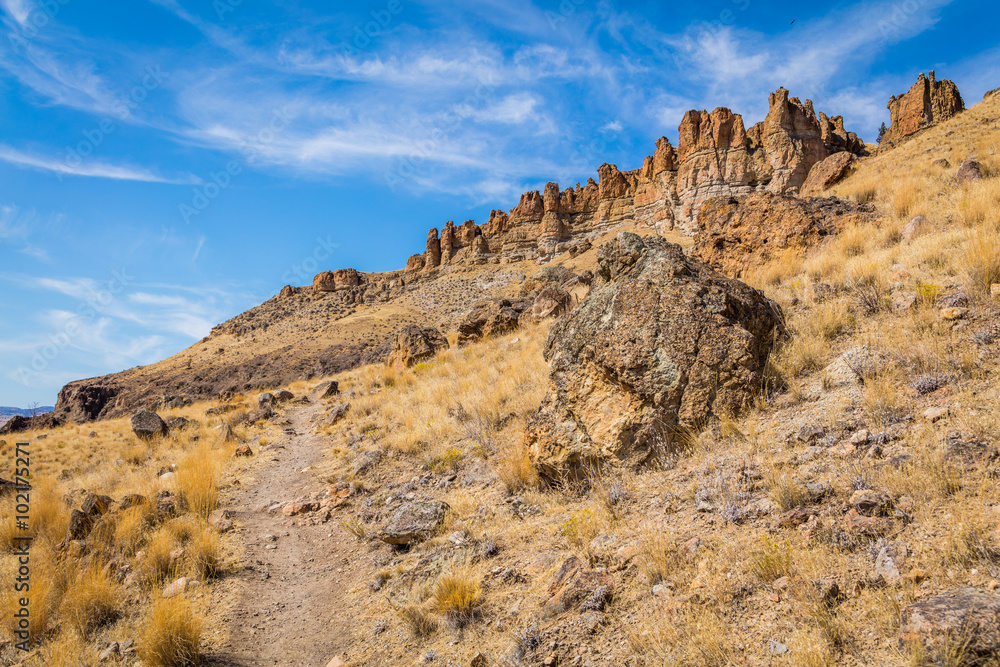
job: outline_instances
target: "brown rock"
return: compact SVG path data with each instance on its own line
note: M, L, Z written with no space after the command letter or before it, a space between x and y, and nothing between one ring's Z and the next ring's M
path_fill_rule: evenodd
M301 514L315 511L321 508L318 502L310 500L303 500L299 499L288 504L283 509L283 514L288 517L297 516Z
M960 587L908 606L901 612L900 640L902 644L920 641L925 652L932 657L948 655L951 659L957 654L962 657L962 662L950 662L949 664L976 665L982 659L1000 654L1000 596L970 587ZM959 646L964 648L960 652L954 649Z
M860 513L867 516L877 516L884 515L891 506L891 499L884 494L869 489L863 490L855 491L850 500L851 505Z
M447 340L436 328L422 328L416 325L408 325L398 330L394 336L393 348L387 360L389 364L398 363L408 367L433 357L439 351L448 349L449 345Z
M399 545L410 545L430 538L443 521L450 506L442 501L432 500L430 501L418 501L406 503L394 512L382 532L381 539L388 544Z
M875 218L872 208L836 199L801 199L796 197L766 193L757 193L744 198L729 197L713 199L706 202L698 216L698 226L702 230L695 238L695 243L690 252L691 256L732 277L739 277L750 268L756 267L774 257L788 253L801 254L849 224L872 224Z
M891 126L882 141L883 146L901 143L919 131L953 117L965 110L964 102L956 85L948 80L936 81L935 72L931 70L929 78L921 72L917 81L908 92L899 97L893 96L888 103L891 121Z
M344 402L331 408L326 417L326 422L329 426L335 424L345 417L349 411L351 406L350 402Z
M551 285L542 290L532 305L530 312L531 319L536 322L551 317L557 317L563 315L570 309L572 300L570 294L562 288Z
M168 430L166 423L155 413L147 410L142 410L133 415L131 421L131 427L135 435L142 440L149 440L159 436L163 436L167 434Z
M490 337L504 334L517 329L521 313L527 308L527 302L515 302L505 299L501 299L478 304L461 320L458 326L458 343L463 344Z
M982 165L978 161L972 160L967 160L960 165L957 174L957 178L959 182L977 180L984 178L984 170Z
M916 216L905 226L901 233L901 241L908 243L930 231L930 223L922 216Z
M845 178L852 170L857 158L854 154L846 151L841 151L830 156L815 164L811 169L800 191L801 195L817 194L826 190Z
M592 465L610 458L634 465L671 451L678 431L699 428L718 414L736 414L748 405L761 380L763 367L776 335L784 331L779 307L754 289L719 275L702 263L685 256L681 248L658 237L643 238L623 232L599 250L601 282L578 308L554 324L543 352L550 365L550 387L541 407L530 419L525 436L535 467L549 480L578 475Z
M335 291L336 287L333 271L325 271L316 275L313 280L313 290L320 292L330 292Z
M315 388L312 393L313 397L320 400L327 399L339 394L339 383L336 381L324 381Z
M237 447L234 453L234 456L239 457L248 457L253 456L253 452L251 448L248 444L244 443Z

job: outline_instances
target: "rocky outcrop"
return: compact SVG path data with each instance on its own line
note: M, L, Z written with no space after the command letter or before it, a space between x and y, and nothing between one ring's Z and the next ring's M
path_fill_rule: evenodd
M547 183L542 191L525 192L512 210L493 210L485 226L467 220L461 227L449 221L439 235L437 228L429 230L425 253L409 257L404 273L410 279L448 264L517 262L527 259L544 259L577 248L625 221L662 232L677 229L690 234L697 231L697 213L704 202L713 197L746 195L758 191L798 193L814 165L837 153L865 154L865 144L853 133L846 131L842 116L816 115L811 101L802 102L783 88L770 95L768 117L747 130L741 116L725 108L686 112L679 128L679 144L676 150L664 136L657 140L655 150L638 170L622 171L610 163L598 167L598 180L562 190L557 183Z
M521 315L530 307L531 303L526 301L514 301L506 299L499 299L478 304L461 320L458 326L458 341L460 345L486 338L504 334L517 329Z
M313 290L317 292L329 292L346 289L359 286L362 281L361 274L354 269L339 269L335 271L325 271L316 275L313 280ZM294 292L287 294L282 293L282 296L292 296Z
M963 587L948 591L906 607L901 613L900 638L902 643L919 642L928 657L960 656L962 660L950 664L987 664L982 659L996 656L1000 650L1000 596L970 587Z
M870 205L861 205L839 199L817 198L803 198L767 193L756 193L745 198L724 197L711 200L702 207L699 216L699 226L702 230L697 236L690 252L691 256L734 278L742 277L747 270L785 254L799 255L849 224L872 224L875 219L874 208Z
M550 366L550 387L540 408L530 419L524 434L533 462L542 477L550 481L587 474L589 468L611 460L634 466L676 448L682 433L700 429L719 415L737 414L748 406L760 384L765 363L776 336L783 331L781 312L777 305L749 286L723 277L701 262L686 257L681 247L658 237L643 238L623 232L599 250L600 280L591 293L574 311L555 323L543 351Z
M387 361L390 364L398 363L408 367L432 357L439 351L448 349L449 345L447 340L435 327L424 328L414 325L408 325L398 330L395 335L393 349Z
M882 145L892 145L901 143L920 131L926 128L955 116L965 110L965 104L957 87L952 81L946 80L937 81L933 69L928 76L921 72L916 83L904 95L891 97L888 104L890 113L891 125L882 140Z

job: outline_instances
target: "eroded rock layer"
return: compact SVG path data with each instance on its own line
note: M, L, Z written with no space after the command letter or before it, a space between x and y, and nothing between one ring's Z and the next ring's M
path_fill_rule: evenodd
M919 131L955 116L965 110L965 105L957 86L950 80L937 81L933 69L928 76L921 72L916 83L904 95L891 97L888 104L891 121L891 126L882 141L882 145L893 145L904 141Z

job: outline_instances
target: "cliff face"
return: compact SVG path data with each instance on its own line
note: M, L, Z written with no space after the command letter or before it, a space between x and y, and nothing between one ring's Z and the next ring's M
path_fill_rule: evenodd
M717 196L745 195L758 191L797 193L813 165L836 152L864 153L864 145L854 133L846 132L842 116L815 115L811 101L802 102L782 88L770 95L768 117L747 130L741 116L725 108L687 112L679 128L679 146L675 148L665 137L658 140L654 151L638 170L622 171L610 163L598 168L598 180L562 190L556 183L548 183L543 190L524 193L515 207L508 211L494 210L485 226L467 220L461 227L449 221L443 230L430 229L425 253L409 257L403 279L416 279L451 263L479 264L513 262L547 258L585 245L588 240L627 220L662 232L675 229L691 234L697 232L697 213L704 201Z
M883 145L893 145L904 141L917 132L925 128L948 119L965 110L965 104L956 85L950 80L937 81L933 69L928 76L921 73L917 81L906 94L890 97L888 108L890 112L891 126L883 138Z

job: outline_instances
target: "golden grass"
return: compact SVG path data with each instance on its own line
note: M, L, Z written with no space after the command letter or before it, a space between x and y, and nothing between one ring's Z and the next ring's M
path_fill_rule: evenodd
M142 631L138 647L140 657L148 667L184 667L198 664L200 658L201 638L204 622L200 615L194 610L190 602L181 595L170 598L159 598L154 601L142 625Z
M457 627L462 627L475 620L478 612L483 602L483 591L478 577L473 571L466 569L454 569L438 578L434 585L432 594L434 611L442 615L453 625Z
M101 568L93 566L87 569L74 581L70 583L63 598L60 612L63 617L68 620L80 635L87 637L96 629L114 620L120 615L123 601L122 592L116 580Z
M210 513L217 509L218 503L219 468L216 458L216 453L207 445L201 445L186 456L178 468L176 478L180 496L186 501L188 507L197 516L207 520Z

